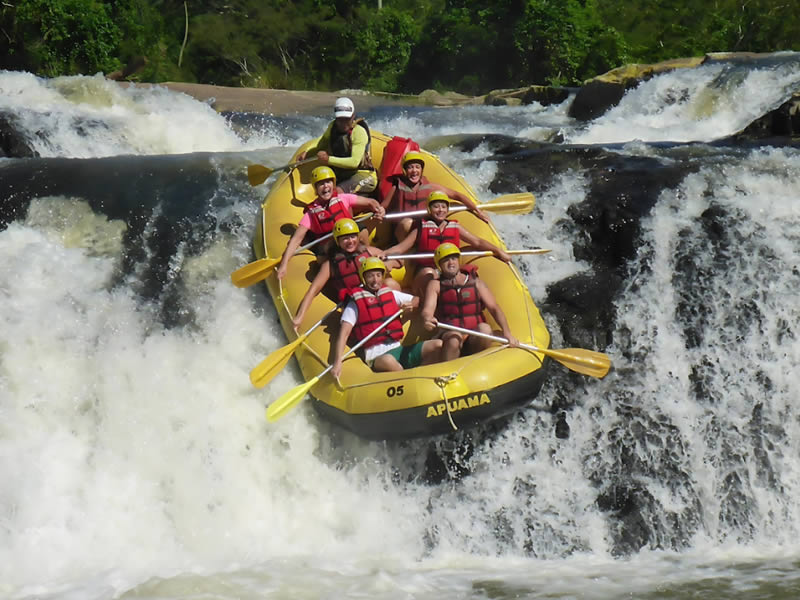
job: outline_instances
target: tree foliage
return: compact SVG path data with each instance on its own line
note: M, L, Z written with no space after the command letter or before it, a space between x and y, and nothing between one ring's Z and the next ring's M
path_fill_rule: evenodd
M66 72L94 72L115 69L120 65L116 55L123 34L110 17L108 5L95 0L27 0L18 4L13 25L14 36L27 42L19 48L25 53L22 59L38 65L44 75L56 75Z
M132 77L145 81L183 80L223 85L307 89L337 89L353 87L396 92L417 92L430 87L476 94L499 88L532 84L574 85L626 62L651 62L718 51L767 51L800 49L800 13L786 0L714 0L702 6L675 0L500 0L383 0L379 11L376 0L113 0L3 0L0 9L0 61L0 68L29 71L46 76L114 71L132 62L142 66ZM183 45L188 12L188 39Z

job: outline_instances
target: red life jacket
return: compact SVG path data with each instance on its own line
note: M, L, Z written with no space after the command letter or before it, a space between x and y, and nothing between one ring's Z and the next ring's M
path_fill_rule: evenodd
M469 329L477 329L479 324L485 322L483 315L484 305L480 298L477 287L477 267L470 265L461 266L460 272L466 274L467 278L466 282L460 287L456 283L456 277L448 279L440 279L440 292L436 312L436 318L444 323Z
M415 223L419 230L416 243L417 252L422 253L432 253L441 243L448 242L453 243L457 248L460 244L460 231L458 222L454 220L444 220L445 225L442 230L437 223L430 219L424 219ZM433 259L420 259L416 261L418 267L435 266Z
M393 291L387 287L383 287L375 294L362 287L348 290L348 294L354 301L358 310L358 322L354 325L352 335L355 342L362 340L376 329L387 319L396 313L400 308L395 299ZM366 349L379 344L389 343L393 341L400 342L404 337L402 325L399 317L392 321L364 345Z
M332 231L335 222L343 218L352 218L352 213L348 206L342 201L337 199L338 194L336 189L334 188L333 196L327 204L317 198L305 207L304 212L309 214L310 218L310 229L315 235L320 236L324 235Z
M423 175L417 184L413 187L409 186L405 176L396 177L395 185L395 189L392 201L394 206L393 211L400 212L427 209L427 199L431 192L437 189Z
M410 138L403 138L395 135L385 146L380 168L379 189L379 198L383 200L395 184L395 177L403 174L401 162L407 152L420 150L419 144Z
M366 246L360 243L355 252L351 254L345 252L337 247L337 251L332 254L330 258L330 280L337 294L344 289L353 288L357 288L361 282L358 271L358 267L361 259L370 256Z

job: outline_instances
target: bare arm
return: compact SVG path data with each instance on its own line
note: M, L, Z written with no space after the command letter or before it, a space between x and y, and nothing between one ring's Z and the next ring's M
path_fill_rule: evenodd
M384 263L388 272L390 272L394 269L400 268L402 265L401 261L397 260L387 260L385 251L381 249L374 246L368 246L367 250L370 255L380 258Z
M511 256L507 253L498 247L484 239L466 230L463 226L459 224L460 236L467 244L479 250L490 251L499 259L507 263L511 262Z
M374 199L362 196L356 196L351 205L354 214L358 214L360 212L370 211L374 214L378 221L382 220L386 212L383 206Z
M340 326L334 349L331 373L338 379L341 373L342 367L342 359L347 341L353 328L353 324L344 321L340 321Z
M404 254L413 247L416 242L418 235L418 229L414 227L404 239L386 250L385 251L385 256Z
M307 311L313 300L322 290L330 277L330 261L325 261L320 267L320 269L304 296L298 308L296 315L292 320L296 332L299 328Z
M439 281L434 279L428 282L425 292L421 314L424 324L425 329L432 332L436 327L437 321L434 316L437 305L440 288Z
M308 230L305 226L298 226L291 238L283 255L277 271L277 276L279 280L282 280L286 274L289 260L295 253L300 246L302 241Z
M470 212L474 213L478 218L487 223L489 222L489 218L487 214L478 207L478 206L471 198L464 194L438 184L433 185L445 193L451 198L466 206Z
M478 279L476 283L478 292L482 301L486 308L492 315L502 330L503 336L507 338L510 346L518 346L519 342L513 335L510 330L505 314L497 303L495 298L484 282Z
M390 209L391 203L394 197L395 191L397 188L393 186L389 191L384 197L381 202L381 204L384 208L384 209L388 211Z

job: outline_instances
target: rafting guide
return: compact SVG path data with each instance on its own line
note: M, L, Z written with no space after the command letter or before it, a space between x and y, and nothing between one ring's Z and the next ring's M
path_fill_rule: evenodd
M328 126L323 135L314 142L313 146L300 153L297 158L301 161L314 154L319 162L332 168L337 175L339 191L349 193L370 193L377 188L377 174L372 163L370 133L366 121L362 118L356 118L354 104L349 98L341 97L336 100L334 107L334 119Z

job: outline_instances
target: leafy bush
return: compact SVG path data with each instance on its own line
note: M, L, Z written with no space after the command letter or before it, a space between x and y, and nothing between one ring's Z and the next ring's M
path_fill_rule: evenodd
M133 76L146 81L183 80L224 85L308 89L336 89L352 87L413 93L428 88L478 94L494 89L540 83L571 85L630 61L651 62L724 50L763 52L800 48L800 15L793 3L770 0L714 0L701 7L676 0L544 0L383 0L384 7L378 11L375 0L26 0L24 0L0 1L0 34L9 44L0 47L0 68L31 71L46 76L113 71L132 61L144 67ZM188 39L184 49L187 13Z
M121 67L116 52L123 34L110 17L107 5L97 0L17 0L14 38L24 40L24 52L34 71L43 75L54 76L64 74L94 73L100 71L111 71Z

